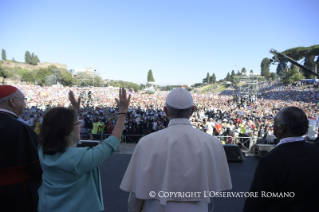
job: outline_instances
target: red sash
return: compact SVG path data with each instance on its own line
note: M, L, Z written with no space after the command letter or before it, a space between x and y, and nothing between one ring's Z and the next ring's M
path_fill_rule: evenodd
M24 167L18 167L16 168L12 168L8 169L0 170L0 185L9 185L18 183L23 182L32 177L24 170Z

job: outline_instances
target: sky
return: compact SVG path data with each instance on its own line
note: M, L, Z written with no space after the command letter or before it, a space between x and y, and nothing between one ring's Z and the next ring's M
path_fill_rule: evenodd
M0 49L5 49L7 58L22 62L26 51L32 52L39 57L41 62L48 62L66 64L68 69L85 69L91 67L104 79L129 81L140 84L147 82L147 73L151 68L155 81L162 85L189 85L202 82L207 74L215 74L217 80L225 78L232 70L240 71L244 66L248 72L261 73L260 65L263 58L272 56L268 51L273 48L279 51L301 46L306 47L319 44L318 10L319 6L319 0L209 0L205 1L199 0L87 0L53 0L27 0L0 0ZM271 72L275 72L276 66L272 65Z

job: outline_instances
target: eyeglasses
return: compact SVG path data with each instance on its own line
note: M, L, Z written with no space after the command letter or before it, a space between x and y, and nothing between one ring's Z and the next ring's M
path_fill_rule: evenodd
M78 121L78 122L73 125L76 126L74 125L79 125L83 122L82 121Z
M22 100L27 101L27 98L25 97L11 97L13 98L24 99Z

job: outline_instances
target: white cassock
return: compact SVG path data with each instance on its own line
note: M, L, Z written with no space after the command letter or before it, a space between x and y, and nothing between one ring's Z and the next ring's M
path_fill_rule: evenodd
M143 207L143 211L197 211L199 207L202 209L198 211L207 211L210 200L209 194L204 195L205 191L213 191L217 192L231 189L232 185L227 161L224 149L220 141L216 138L206 133L193 128L188 119L172 119L169 123L169 127L144 137L138 142L120 186L122 190L135 193L136 198L144 200ZM174 195L164 195L164 192L182 192ZM186 192L194 193L201 192L200 194L189 196ZM155 197L150 196L151 191L155 192Z

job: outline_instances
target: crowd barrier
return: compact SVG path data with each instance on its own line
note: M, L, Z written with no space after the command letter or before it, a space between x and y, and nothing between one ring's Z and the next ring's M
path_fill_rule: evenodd
M262 139L261 137L251 136L244 137L234 136L214 136L217 138L221 141L222 144L237 144L243 150L249 151L249 152L253 151L252 147L257 144L257 140ZM121 153L125 153L130 152L131 154L134 150L135 146L142 137L146 135L142 134L128 134L124 135L123 133L121 140L121 143L116 151L117 152ZM102 141L110 136L110 134L102 133L98 134L93 134L94 139Z

